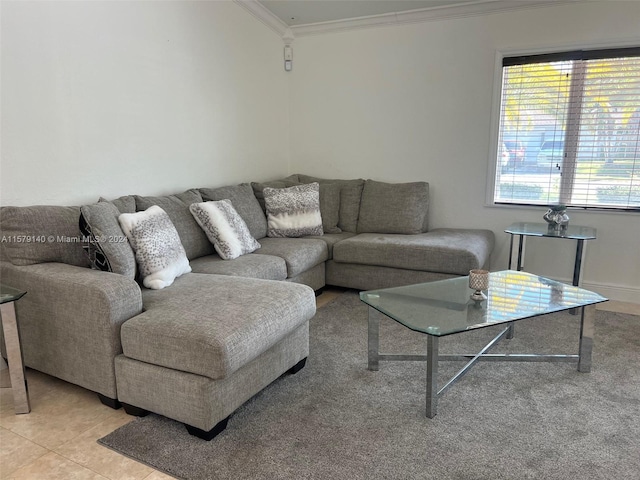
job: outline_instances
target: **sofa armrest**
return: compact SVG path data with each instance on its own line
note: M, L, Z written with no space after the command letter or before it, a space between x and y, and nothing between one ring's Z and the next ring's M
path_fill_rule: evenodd
M142 300L140 288L136 282L121 275L59 263L46 263L24 266L15 266L7 262L2 262L0 268L2 282L28 292L16 305L25 365L116 399L114 357L121 352L120 327L128 319L142 312Z

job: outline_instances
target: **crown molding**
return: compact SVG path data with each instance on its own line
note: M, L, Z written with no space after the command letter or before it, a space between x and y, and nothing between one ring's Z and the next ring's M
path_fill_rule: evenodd
M460 18L537 7L553 6L580 2L585 0L486 0L481 2L467 3L462 3L455 5L412 10L403 12L398 12L327 22L294 26L289 27L295 37L320 34L372 27L426 22L439 20Z
M232 0L237 4L245 9L261 22L271 29L286 41L289 39L289 44L293 39L293 35L291 29L279 18L257 1L255 0Z
M397 25L468 17L530 8L545 7L588 2L593 0L478 0L468 1L461 0L460 4L420 9L339 20L300 25L290 27L256 0L232 0L244 8L260 21L282 37L285 43L290 44L297 37L313 35L380 26Z
M529 8L553 6L580 2L584 0L487 0L482 2L468 3L461 3L457 5L419 9L409 11L384 14L327 22L294 26L290 27L293 35L297 37L380 26L407 24L468 17Z

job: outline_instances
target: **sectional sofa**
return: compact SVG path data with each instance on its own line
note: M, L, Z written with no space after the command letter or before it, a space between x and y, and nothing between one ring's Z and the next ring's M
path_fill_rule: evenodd
M0 220L2 243L0 267L1 282L29 292L17 305L25 365L96 392L104 403L116 408L123 404L129 413L141 415L151 411L184 423L191 433L209 440L225 428L228 417L247 400L287 371L294 373L303 367L308 354L309 321L315 313L315 296L325 285L371 289L466 275L470 269L487 268L494 242L492 231L471 229L428 229L428 183L393 184L360 179L332 180L297 174L276 181L211 188L200 188L162 197L127 196L82 207L42 206L2 207ZM144 211L157 204L167 214L177 231L191 270L163 289L144 288L137 277L135 259L121 230L104 229L98 218L113 226L121 215ZM293 239L270 236L269 212L265 213L265 195L275 190L318 183L322 234ZM219 256L190 211L190 205L229 199L260 248L228 261ZM105 251L90 245L97 238L109 247Z

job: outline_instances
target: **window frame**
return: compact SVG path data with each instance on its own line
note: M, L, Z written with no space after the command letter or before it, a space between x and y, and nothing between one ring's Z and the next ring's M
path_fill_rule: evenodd
M495 208L538 210L545 205L537 204L515 203L498 203L494 200L496 184L497 160L499 149L499 136L502 95L503 65L504 58L511 57L547 56L551 58L555 55L559 55L568 52L585 50L610 50L630 48L640 48L640 39L626 39L613 42L590 44L570 44L534 47L522 49L496 49L494 59L494 71L488 160L486 187L485 206ZM592 206L576 206L568 205L567 209L582 212L617 214L640 216L640 209L622 209L614 207Z

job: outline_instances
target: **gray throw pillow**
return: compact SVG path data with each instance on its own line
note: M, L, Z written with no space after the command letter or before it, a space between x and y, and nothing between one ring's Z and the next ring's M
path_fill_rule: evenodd
M100 202L93 205L86 205L81 207L80 224L80 230L83 235L83 243L93 269L115 273L134 279L136 272L136 263L133 251L126 236L123 232L118 221L120 213L114 204L107 202Z
M343 231L338 227L340 206L340 195L341 187L337 184L324 184L319 184L319 198L323 229L324 233L340 233ZM302 184L289 178L261 183L251 182L255 196L265 212L266 211L263 192L265 187L274 188L285 188Z
M258 240L267 236L267 223L264 211L260 205L253 192L252 186L247 183L233 186L225 186L217 188L200 188L199 191L201 193L203 201L217 201L225 199L230 200L235 209L245 222L253 237Z
M311 235L323 235L322 221L319 206L319 186L316 182L311 184L302 185L279 189L265 187L264 192L265 203L267 212L268 237L299 237Z
M251 234L245 222L233 207L231 201L226 199L218 201L209 201L190 205L190 211L209 239L222 259L229 260L254 251L261 247Z
M127 236L134 251L137 263L144 286L151 289L160 289L170 286L176 278L191 271L190 265L176 229L167 213L158 206L154 205L142 212L119 215L119 222L123 231Z
M161 207L169 216L179 235L180 239L188 258L193 259L214 253L213 245L209 241L205 234L190 213L189 206L194 203L198 203L202 202L202 198L199 192L190 190L179 194L157 197L149 197L135 196L136 200L137 211L143 211L154 205Z
M400 183L389 183L367 180L364 186L357 228L357 233L370 233L415 234L425 231L426 220L429 202L429 194L428 183L424 182Z

